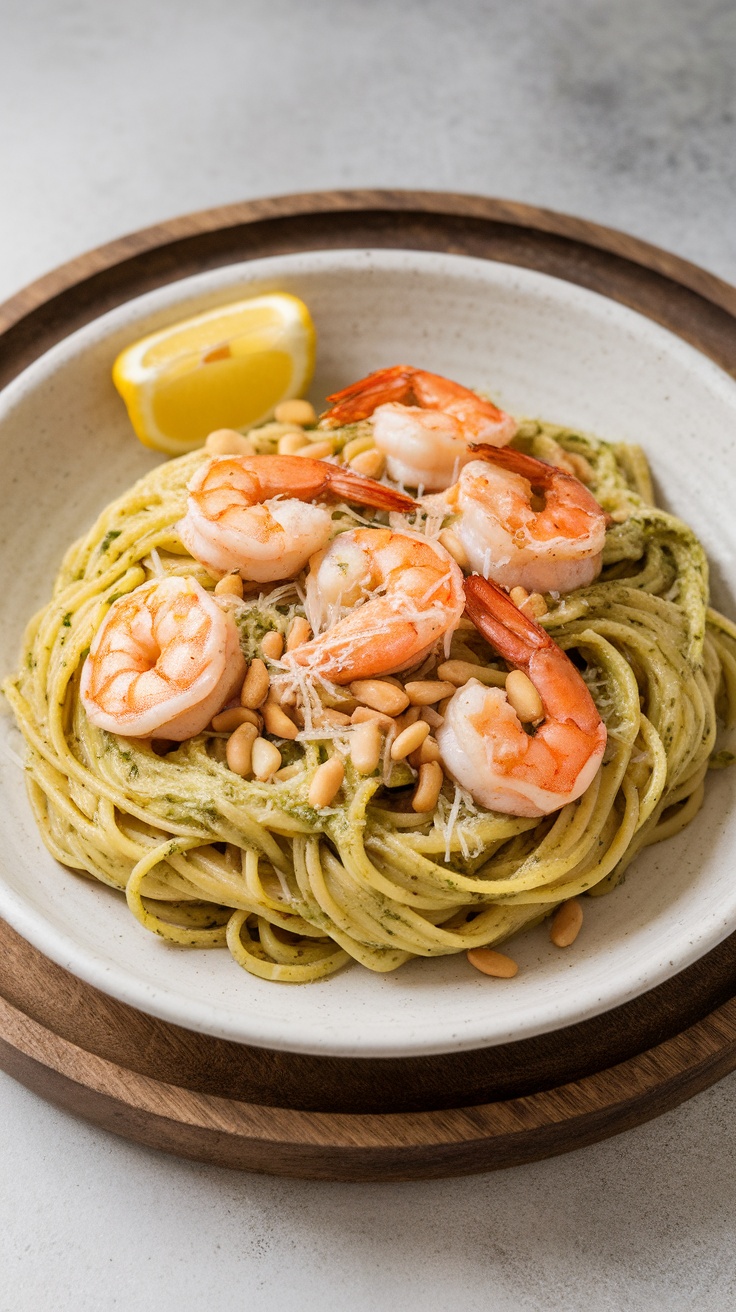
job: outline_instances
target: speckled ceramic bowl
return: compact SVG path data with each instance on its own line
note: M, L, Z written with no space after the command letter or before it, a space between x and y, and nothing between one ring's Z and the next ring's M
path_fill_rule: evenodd
M36 362L0 396L4 472L0 526L6 568L2 591L2 669L14 667L24 622L47 598L62 551L109 501L157 461L136 442L109 376L113 357L130 340L197 310L261 290L287 289L306 299L320 335L314 398L377 367L406 360L491 391L507 410L582 427L607 438L641 442L649 453L663 502L694 525L711 555L716 605L735 613L724 584L736 556L736 475L732 455L736 416L736 384L703 356L654 323L598 295L536 272L458 256L381 250L299 254L236 265L190 278L130 302L73 335ZM512 946L521 969L514 981L491 981L469 969L464 957L413 961L391 976L376 976L356 966L322 983L300 988L269 984L240 971L225 951L185 951L165 945L131 918L120 896L59 866L42 847L26 799L20 762L22 743L6 712L0 728L0 915L52 959L101 989L141 1009L191 1029L271 1048L345 1056L418 1055L492 1045L572 1024L622 1003L681 970L736 928L736 817L729 771L711 777L704 810L684 833L644 853L612 896L586 902L585 927L573 951L559 952L541 928L521 937Z

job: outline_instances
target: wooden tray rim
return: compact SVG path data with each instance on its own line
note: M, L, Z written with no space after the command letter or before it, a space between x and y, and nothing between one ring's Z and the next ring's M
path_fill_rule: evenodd
M51 1101L125 1137L165 1151L240 1169L331 1180L394 1180L464 1174L516 1165L579 1148L634 1126L673 1107L728 1073L736 1061L736 999L731 999L698 1024L633 1059L586 1078L532 1095L469 1107L422 1112L369 1114L308 1112L259 1105L198 1093L135 1073L95 1055L53 1033L0 998L0 1066Z
M470 1107L403 1113L322 1113L266 1106L191 1091L126 1069L62 1037L0 996L0 1064L53 1101L131 1138L187 1156L250 1169L334 1179L412 1178L490 1169L546 1156L594 1141L653 1116L710 1084L736 1065L736 998L731 998L695 1024L633 1058L582 1079L529 1095ZM721 311L730 326L736 318L736 290L708 271L642 240L578 218L511 201L431 191L351 190L295 194L247 201L185 215L124 236L66 262L13 295L0 308L0 336L6 339L38 320L42 326L31 347L20 336L8 379L66 335L57 316L68 294L87 285L86 305L76 327L131 297L121 281L116 288L107 282L103 307L95 301L96 281L183 242L250 225L303 217L385 213L459 219L499 225L566 240L649 271ZM733 363L687 330L667 322L667 326L727 368ZM143 289L170 281L166 276Z
M422 190L350 189L286 194L253 199L180 215L122 236L70 259L18 290L0 305L0 336L68 292L94 280L99 275L186 240L261 222L306 216L389 212L401 216L413 212L440 219L449 216L511 226L573 241L598 251L609 253L654 272L736 317L736 288L708 270L638 237L579 217L515 201L472 194ZM81 322L88 322L102 312L91 305ZM33 358L43 353L52 342L43 342ZM123 293L112 303L121 304L130 297Z

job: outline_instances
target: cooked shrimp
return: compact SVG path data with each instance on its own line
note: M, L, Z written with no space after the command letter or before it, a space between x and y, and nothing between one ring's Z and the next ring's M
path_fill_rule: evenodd
M459 516L452 526L464 547L471 569L507 587L521 586L530 591L568 591L588 584L599 574L608 516L585 486L572 475L513 449L479 445L475 454L483 456L465 465L457 482L443 494L426 498L424 504L434 508L445 507Z
M502 446L514 436L517 424L513 418L466 387L438 375L404 365L398 365L374 373L327 398L334 404L321 419L322 426L335 427L373 416L374 443L387 457L387 470L391 478L406 485L434 490L446 488L455 480L462 465L472 458L467 444L476 440Z
M341 685L355 680L401 671L419 662L439 638L457 625L465 606L461 571L443 547L415 534L394 532L388 529L356 529L341 534L311 561L307 585L307 610L315 633L326 625L325 631L284 657L287 664L303 666Z
M325 547L333 532L332 514L326 506L311 503L322 496L390 510L412 510L415 504L410 497L343 467L307 457L270 455L216 457L201 467L189 483L187 513L177 527L182 542L196 560L217 574L238 571L244 579L265 583L291 577L298 573L314 553Z
M533 817L547 814L578 798L595 778L606 744L606 730L581 675L545 630L522 614L500 588L476 575L465 580L467 613L482 634L508 662L528 675L541 699L544 717L529 734L523 727L504 690L485 686L473 678L453 695L436 735L445 769L484 807L504 813Z
M194 579L174 576L147 582L114 602L92 643L81 674L80 695L89 720L100 729L132 738L161 737L180 742L199 733L242 685L246 667L235 622Z

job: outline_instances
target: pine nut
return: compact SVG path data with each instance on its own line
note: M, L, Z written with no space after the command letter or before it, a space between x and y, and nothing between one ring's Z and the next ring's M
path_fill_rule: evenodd
M385 455L375 447L360 453L351 459L350 468L356 472L374 479L380 478L384 472L386 464Z
M506 681L506 695L509 703L522 723L532 723L543 718L544 712L542 700L535 686L526 674L520 670L512 670L508 675Z
M469 569L470 563L464 546L458 534L452 528L448 528L441 531L438 538L439 541L462 569Z
M319 715L319 719L320 725L335 728L342 728L351 725L351 717L335 708L323 707Z
M628 508L621 507L621 508L615 510L611 513L610 517L614 523L625 523L628 519L630 515L630 512Z
M277 446L277 450L278 454L287 455L291 455L295 454L308 443L308 439L302 430L301 430L286 433L278 439Z
M331 704L333 708L342 712L350 717L358 705L347 688L335 687L333 693Z
M293 453L297 456L305 456L312 459L322 459L333 454L334 450L334 443L331 439L312 443L309 442L304 446Z
M440 665L437 670L438 678L451 684L455 687L464 685L469 679L474 678L488 686L505 686L506 676L504 672L463 660L448 660Z
M264 662L259 658L254 658L251 662L242 687L240 699L242 705L251 709L259 708L267 696L270 681L268 672Z
M433 736L427 736L422 744L408 756L409 763L417 770L420 766L427 763L441 760L441 755L438 742Z
M228 740L226 750L227 765L231 771L243 777L251 772L252 764L252 749L255 741L258 737L258 729L252 724L247 722L241 724L232 734Z
M271 660L278 660L283 653L284 645L284 639L282 634L276 630L271 630L264 635L261 645L263 656Z
M418 813L427 813L435 809L443 782L443 770L438 761L423 763L419 768L419 781L412 800L412 809Z
M431 706L424 706L422 709L422 718L427 722L431 729L439 728L443 722L443 716Z
M374 447L374 440L372 435L367 434L363 436L357 437L346 443L342 450L342 455L344 460L349 463L357 456Z
M239 575L235 573L230 573L221 578L215 586L214 591L216 596L231 595L242 599L243 595L243 582Z
M299 762L295 762L280 769L274 774L273 778L280 782L288 781L295 777L301 773L301 766Z
M357 724L353 729L350 738L350 754L356 770L363 775L370 775L377 767L380 759L382 747L382 736L380 726L376 720L367 720Z
M438 705L438 713L443 721L446 715L448 707L453 697L447 697L442 700Z
M405 689L411 704L423 707L437 703L446 697L452 695L455 690L455 685L448 681L444 682L439 680L410 681L405 685Z
M529 596L523 608L523 612L535 619L538 619L548 612L548 606L544 597L541 593L533 592Z
M408 727L416 722L420 717L422 709L418 706L412 706L410 705L406 711L395 719L396 731L401 732Z
M467 953L467 959L477 970L489 976L497 978L513 978L518 972L518 964L510 957L489 948L480 947L471 949Z
M429 734L429 726L424 720L420 719L399 733L392 745L390 751L391 759L397 761L405 759L409 754L419 748Z
M254 448L251 440L235 430L226 428L215 430L209 434L204 444L206 451L212 455L244 455L253 454Z
M456 658L476 667L483 665L483 659L475 652L470 649L466 646L464 656ZM477 637L478 630L474 630Z
M281 766L282 759L281 754L277 747L266 739L258 737L253 744L251 758L251 770L257 780L264 782L269 779Z
M227 708L212 718L211 727L215 732L232 732L245 722L253 725L260 731L262 719L255 711L241 706Z
M585 456L575 453L567 452L567 458L573 470L574 475L585 484L589 484L593 482L595 477L593 468Z
M298 731L297 726L275 700L269 699L262 705L262 712L266 731L273 736L292 741L296 739Z
M310 805L316 808L328 807L334 799L342 784L344 776L344 766L340 757L334 756L317 768L311 783L308 796Z
M577 898L573 898L561 904L553 916L550 927L549 936L553 944L561 948L569 946L574 942L580 931L583 921L583 912L581 904Z
M300 646L309 640L311 636L311 628L306 618L299 616L294 618L289 631L286 643L286 651L289 652Z
M323 428L315 428L308 431L306 435L309 441L314 445L323 443L321 442L330 443L334 452L339 440L335 434Z
M275 407L274 416L277 422L300 424L301 426L315 424L317 417L314 407L307 399L291 398L280 403Z
M519 586L512 589L509 594L510 598L521 612L535 620L547 613L548 609L547 603L541 593L536 592L529 594L527 590Z
M354 681L350 686L350 690L356 700L386 714L395 716L404 711L409 704L409 697L402 688L383 680L372 679Z
M356 725L368 722L372 722L377 723L380 728L386 732L395 730L395 721L389 716L372 708L365 706L359 706L351 713L351 722Z

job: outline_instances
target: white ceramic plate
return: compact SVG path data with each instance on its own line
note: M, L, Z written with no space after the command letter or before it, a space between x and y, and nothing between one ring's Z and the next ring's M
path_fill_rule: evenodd
M713 563L715 603L735 613L722 581L731 575L736 549L736 475L732 455L736 418L736 384L704 357L659 326L601 296L535 272L458 256L380 250L299 254L232 266L179 282L129 303L73 335L33 365L0 396L4 480L0 533L6 566L2 589L2 669L13 668L25 620L48 596L61 553L108 502L157 461L135 439L109 376L118 349L140 335L209 305L264 290L286 289L304 297L313 312L320 339L314 399L382 365L407 361L487 389L510 411L575 425L612 439L640 441L649 453L664 502L698 530ZM711 777L704 809L687 831L640 856L623 886L606 898L586 901L585 928L573 951L552 948L542 928L517 939L512 950L522 969L514 981L490 981L469 968L464 957L413 961L391 976L375 976L357 966L305 988L269 984L240 971L225 951L188 951L165 945L131 918L120 896L55 864L37 837L18 762L23 746L6 713L0 729L0 914L49 957L95 986L137 1008L189 1028L263 1047L344 1056L418 1055L498 1044L574 1023L616 1006L682 970L736 928L736 817L729 771Z

